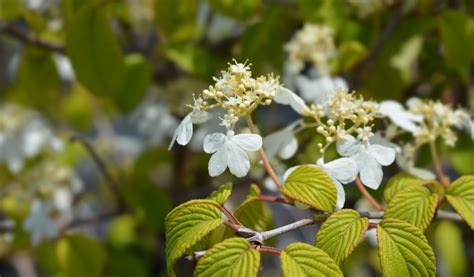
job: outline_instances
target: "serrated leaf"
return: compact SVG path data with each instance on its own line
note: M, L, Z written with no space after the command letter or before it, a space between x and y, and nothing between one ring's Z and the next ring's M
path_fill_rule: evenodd
M322 225L320 230L317 234L315 246L326 252L331 257L332 257L337 264L341 264L352 252L362 239L368 227L368 218L361 218L357 211L345 209L337 212L330 216Z
M390 202L391 200L395 195L396 194L402 190L412 186L419 186L423 185L427 181L422 179L406 173L400 173L395 175L391 178L389 180L384 191L384 197L387 202Z
M436 276L436 271L435 256L426 238L418 228L404 221L397 219L385 219L378 224L377 233L378 249L383 276Z
M342 272L331 257L322 250L308 244L302 243L294 243L287 246L280 256L282 267L283 276L296 276L300 277L307 276L343 276Z
M231 181L220 186L219 187L217 191L212 192L212 193L208 198L209 200L213 200L222 205L226 202L228 198L231 194L232 190L232 185Z
M437 194L432 192L427 188L423 186L416 186L405 189L394 196L391 200L384 214L384 218L396 218L407 222L419 228L423 232L429 225L434 217L438 199L439 198Z
M260 254L258 250L250 248L251 244L243 238L231 238L217 244L209 250L206 253L203 257L199 259L198 263L194 272L194 276L233 276L237 277L244 276L257 276L260 264Z
M271 229L274 226L273 221L271 210L267 203L263 201L258 200L257 198L261 193L260 189L256 185L252 184L250 188L249 194L244 202L235 210L234 215L243 225L254 230L259 231L263 231Z
M75 234L77 235L69 235L63 238L58 242L56 250L60 269L65 276L103 276L106 260L106 253L101 243L94 239L83 235Z
M223 223L223 220L217 202L210 200L191 200L177 207L170 212L166 218L165 222L166 232L166 255L167 259L168 275L175 276L173 268L177 259L181 257L184 253L195 245L205 237L218 226Z
M331 212L335 209L337 198L337 191L335 186L330 177L321 169L319 167L307 165L303 165L292 172L288 177L280 190L283 194L291 198L318 210L323 211Z
M446 194L448 201L463 218L468 223L470 227L474 230L474 176L471 175L467 176L463 176L458 179L451 184L447 190Z
M93 93L100 96L114 96L119 90L126 76L126 72L122 50L110 27L106 16L102 6L95 4L84 6L74 17L71 23L66 39L66 51L71 61L75 73L78 80Z

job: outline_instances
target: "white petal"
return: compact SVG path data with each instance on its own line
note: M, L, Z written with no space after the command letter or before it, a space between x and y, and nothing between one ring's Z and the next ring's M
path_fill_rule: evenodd
M341 158L334 160L321 166L326 172L337 180L343 183L348 183L353 181L358 172L356 163L352 159L348 158Z
M434 174L431 171L420 168L417 168L413 167L409 169L408 172L409 173L420 178L427 180L431 180L436 178Z
M206 111L194 110L191 114L192 123L197 124L201 124L206 122L209 120L213 117L212 114Z
M389 147L384 146L375 144L371 144L373 145L370 145L367 151L368 153L376 159L376 161L382 165L387 166L393 163L395 159L395 150Z
M281 104L286 105L290 105L294 111L295 110L298 113L302 115L306 114L309 110L309 109L303 100L297 95L293 92L287 89L288 88L281 87L277 92L274 99L275 102Z
M250 168L250 164L249 159L247 155L244 150L231 140L229 140L225 145L224 149L226 150L226 154L227 164L232 174L239 178L246 176Z
M224 147L220 149L217 152L212 155L209 161L208 168L209 174L212 178L213 177L220 175L224 172L227 167L227 155L226 150Z
M237 145L245 150L250 151L256 151L262 148L263 143L262 140L261 136L256 134L239 134L232 137L231 140L237 144Z
M336 87L336 89L348 90L348 85L346 81L343 78L337 77L333 79L335 87Z
M337 195L336 210L339 210L343 208L345 203L345 192L343 187L340 182L339 182L334 178L332 178L337 190Z
M336 147L339 154L343 156L351 156L356 155L360 148L360 146L359 142L352 136L350 135L344 135L341 140L337 141Z
M370 188L375 190L379 187L383 177L383 173L381 165L373 158L367 154L355 156L358 158L357 163L360 168L360 178L364 185Z
M298 148L298 143L297 139L293 136L291 136L289 141L285 141L284 145L278 153L281 158L281 159L285 160L291 158L296 152Z
M385 114L383 115L389 116L393 113L397 113L401 110L404 110L403 106L398 102L396 101L390 100L386 100L388 101L384 101L380 102L379 106L380 108L380 113Z
M207 135L204 139L204 144L203 142L204 151L209 154L214 153L218 150L223 147L223 146L226 141L226 135L222 133L214 133Z
M191 113L190 113L183 119L174 132L172 140L168 148L169 151L177 140L179 145L184 145L188 144L191 139L193 132L193 127L191 117Z

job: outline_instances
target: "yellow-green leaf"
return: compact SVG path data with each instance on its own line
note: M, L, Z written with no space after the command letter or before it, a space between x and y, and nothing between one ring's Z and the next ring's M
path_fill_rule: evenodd
M122 85L123 80L126 79L126 70L122 51L116 38L111 29L107 18L103 9L103 5L92 4L82 7L78 13L74 15L69 31L66 38L66 51L71 61L75 73L78 80L93 93L100 96L115 96L118 92Z
M387 202L390 202L391 200L395 195L396 194L402 190L412 186L419 186L423 185L427 181L422 179L406 173L401 173L397 174L391 178L389 180L384 191L384 197Z
M232 191L232 184L233 183L229 182L219 186L218 190L213 192L208 198L208 199L213 200L222 205L226 202Z
M377 231L378 249L383 276L436 276L436 271L435 256L426 238L418 228L404 221L397 219L385 219L378 224Z
M258 250L250 248L251 246L249 242L243 238L231 238L217 244L209 250L206 253L203 257L199 259L198 263L194 272L194 276L233 276L237 277L244 276L257 276L260 264L260 254Z
M186 251L190 249L205 237L218 226L223 223L223 220L217 202L210 200L191 200L177 207L170 212L166 218L165 222L166 234L166 255L167 259L168 275L175 276L173 268L176 260L182 256Z
M474 230L474 176L470 175L461 177L452 183L449 187L446 192L448 201L463 218L469 225Z
M267 203L263 201L257 200L257 198L261 193L260 189L256 185L252 184L250 188L249 194L244 202L235 210L234 215L243 225L254 230L259 231L264 231L273 228L273 222L271 210Z
M337 264L341 264L352 252L362 239L368 227L368 219L360 217L359 213L354 210L343 209L330 216L322 225L320 230L317 234L316 241L316 246L326 252L331 257L332 257Z
M322 250L308 244L302 243L294 243L287 246L285 250L281 252L280 260L281 260L283 276L291 277L296 276L300 277L309 276L329 276L327 277L343 276L342 272L331 257Z
M318 210L331 212L335 209L337 197L337 191L335 186L331 179L323 170L318 167L309 165L305 165L296 169L290 174L281 188L282 193L291 198Z
M441 221L436 228L435 235L435 246L437 250L438 258L438 262L440 265L440 276L468 276L466 271L467 267L464 242L462 231L455 223L448 221Z
M78 277L83 276L103 276L106 262L106 253L101 243L94 239L83 235L75 234L77 235L70 235L63 238L57 243L56 253L58 258L59 266L64 276Z
M391 200L386 210L385 211L384 218L396 218L407 222L417 227L423 232L428 227L432 220L437 206L438 196L436 193L432 193L427 187L421 186L412 186L396 194Z

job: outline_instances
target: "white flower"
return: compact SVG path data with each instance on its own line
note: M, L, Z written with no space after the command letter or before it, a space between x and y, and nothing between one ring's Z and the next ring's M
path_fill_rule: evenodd
M305 100L310 101L316 104L325 105L329 98L330 98L335 94L338 89L346 91L348 90L348 86L344 79L340 78L341 77L332 78L328 76L322 76L318 78L311 79L303 75L299 75L296 80L296 83L300 93Z
M275 132L265 137L263 143L267 157L270 161L276 154L283 160L291 158L296 152L298 148L298 142L294 134L294 128L298 125L298 121L291 124L285 128L281 130Z
M345 201L345 192L343 187L340 183L346 184L352 182L357 174L358 173L356 163L352 159L346 158L341 158L325 163L321 157L314 166L316 166L324 170L332 180L337 190L337 196L336 209L338 210L343 208ZM287 170L284 175L285 181L289 175L300 166L296 166Z
M402 150L397 152L396 159L397 163L401 169L411 174L420 178L430 180L435 179L435 175L432 172L422 168L415 167L415 163L416 147L412 144L406 144L400 149Z
M31 234L31 238L32 244L36 246L40 243L43 238L53 238L57 237L58 233L58 227L48 216L48 210L42 202L38 200L34 200L30 208L30 215L26 219L23 224L23 229Z
M423 118L421 115L417 115L405 110L403 106L399 103L395 101L387 100L389 101L382 101L380 104L380 113L385 116L389 118L393 123L401 128L413 133L415 133L419 127L418 127L417 123L421 122Z
M351 158L356 163L358 172L359 172L361 180L366 186L374 190L378 188L382 180L383 176L382 166L387 166L393 163L395 159L395 152L393 148L375 144L370 144L369 142L363 143L357 140L352 135L344 135L342 139L337 142L337 150L340 155Z
M187 114L178 126L175 131L171 142L168 148L169 151L173 146L176 140L180 145L187 145L191 139L193 134L193 124L200 124L206 122L213 116L209 113L195 108L193 111Z
M297 95L293 92L286 88L282 87L280 87L280 89L276 92L274 100L277 103L285 105L290 105L293 110L294 110L301 115L304 115L310 111L308 107L305 103L303 99L302 99Z
M213 154L210 159L208 168L210 176L214 177L223 173L228 166L231 173L238 177L242 177L246 176L250 168L250 163L248 155L245 151L258 151L262 146L262 139L259 135L253 134L242 134L234 135L234 131L228 131L227 135L220 133L215 133L207 135L204 140L204 150L206 153Z

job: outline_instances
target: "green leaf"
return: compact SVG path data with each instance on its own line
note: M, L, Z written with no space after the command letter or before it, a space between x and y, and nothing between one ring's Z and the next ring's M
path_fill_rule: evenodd
M260 254L258 250L250 248L251 244L243 238L231 238L217 244L209 250L206 253L198 262L193 276L233 276L237 277L242 276L257 276L260 264Z
M357 211L353 210L344 209L333 214L322 224L321 228L316 237L316 246L326 252L331 257L332 257L337 264L341 264L352 252L362 239L368 227L368 218L361 218Z
M332 258L331 258L322 250L308 244L302 243L294 243L287 246L285 250L281 252L280 258L282 266L283 276L296 276L300 277L307 276L343 276L341 271Z
M463 236L462 232L456 224L449 221L441 221L437 227L435 233L435 241L438 257L438 262L440 265L440 276L466 276L466 268L467 270L465 251Z
M321 0L317 1L311 0L298 0L299 8L300 12L306 21L319 23L329 25L337 30L341 28L345 22L347 18L347 11L348 13L347 5L344 1L340 0Z
M423 232L430 224L435 214L438 199L438 195L436 193L432 193L429 188L422 186L414 186L405 189L394 196L391 200L384 214L384 218L396 218L407 222L417 227Z
M25 12L25 7L22 0L3 0L1 1L0 2L0 18L3 19L10 20L14 20L22 16Z
M322 211L332 212L335 209L337 197L337 190L331 179L323 170L318 167L309 165L303 165L291 173L281 188L281 192L287 196L304 204L308 205L313 208Z
M406 222L396 219L385 219L378 224L377 231L378 249L383 276L436 276L436 271L435 256L426 238L418 228Z
M222 205L226 202L228 198L231 194L232 190L232 185L231 181L220 186L217 191L214 191L208 198L208 199L213 200Z
M467 14L457 11L449 10L442 13L438 20L439 27L441 34L441 38L443 45L443 52L447 67L457 72L461 76L464 81L467 81L472 59L474 58L474 53L472 50L472 44L474 41L474 22Z
M448 201L463 218L469 225L474 230L474 176L470 175L468 176L463 176L458 179L451 184L447 190L446 194Z
M199 1L195 0L155 0L155 21L161 33L165 35L167 41L175 42L180 41L188 40L194 37L198 34L198 29L196 25L196 15Z
M366 57L367 51L364 45L357 41L354 40L343 42L340 46L338 50L338 54L335 59L333 65L334 71L339 72L343 72L347 71L363 59Z
M141 101L147 90L150 83L151 77L151 66L145 59L141 54L132 54L125 57L125 62L127 75L125 80L115 99L117 105L121 112L126 113L132 111Z
M249 194L244 202L235 210L234 215L243 225L254 230L259 231L263 231L271 229L274 225L273 220L272 213L270 208L266 202L258 200L257 197L261 195L261 192L257 185L252 184L250 188Z
M70 235L63 238L58 242L56 250L60 267L65 276L72 276L70 277L79 276L103 276L105 272L103 272L106 261L106 253L101 243L94 239L83 235L75 234L77 235Z
M166 218L165 222L166 232L166 255L167 259L168 275L175 276L173 268L176 261L179 258L188 250L198 243L213 230L224 222L223 221L217 202L210 200L192 200L182 204L171 211Z
M72 63L77 79L87 88L93 93L99 96L115 96L121 88L123 80L126 80L126 70L122 51L109 25L109 23L101 5L86 5L74 16L70 28L66 38L66 51Z
M393 197L399 192L409 187L416 186L420 186L426 183L426 182L427 181L422 179L406 173L400 173L395 175L391 178L389 180L384 191L384 197L387 202L390 202Z
M245 19L253 15L253 14L261 5L261 0L209 0L209 3L213 9L217 12L227 16L233 17L239 19Z

